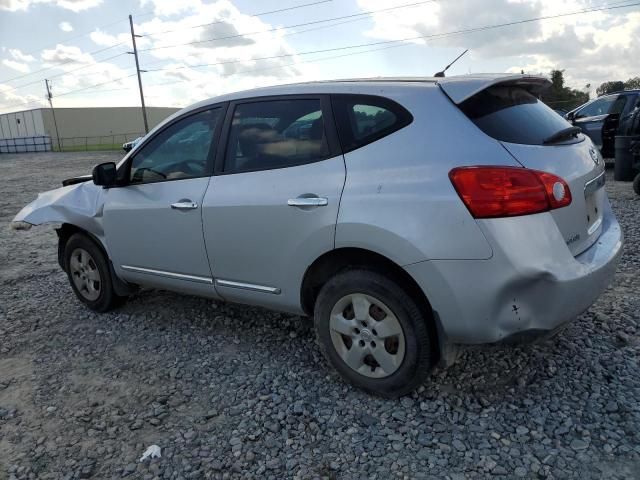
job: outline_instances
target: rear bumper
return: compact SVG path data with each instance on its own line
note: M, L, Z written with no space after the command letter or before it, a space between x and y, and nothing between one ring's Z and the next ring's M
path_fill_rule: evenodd
M598 240L586 251L575 257L569 251L550 214L546 213L523 217L487 220L479 223L494 250L493 258L486 260L431 260L404 267L423 289L436 313L445 342L467 344L481 344L523 339L554 331L587 309L612 281L622 249L622 231L606 200L602 232Z

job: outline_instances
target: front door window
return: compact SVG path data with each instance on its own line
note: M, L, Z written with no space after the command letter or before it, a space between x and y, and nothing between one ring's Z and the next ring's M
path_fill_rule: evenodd
M220 114L220 108L197 113L176 122L158 134L148 143L139 149L132 160L129 178L130 183L134 184L202 177L210 175L212 170L211 158L212 146L214 134Z

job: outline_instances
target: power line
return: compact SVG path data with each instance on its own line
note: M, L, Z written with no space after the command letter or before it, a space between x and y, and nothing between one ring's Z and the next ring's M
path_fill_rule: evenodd
M250 17L257 17L312 6L333 1L334 0L321 0L313 2L294 6L250 15ZM50 70L74 62L73 58L66 61L55 65L54 65L3 80L0 80L0 83L4 83L26 77L38 73ZM124 19L101 26L96 27L93 31L64 40L66 41L88 35L92 33L96 30L120 23L127 19ZM92 55L123 45L127 45L125 41L93 51L86 53ZM153 12L148 12L136 15L137 18L155 13ZM157 35L168 32L160 32L149 34L147 35ZM30 55L38 51L34 51L26 54ZM222 23L222 21L212 22L215 23ZM36 81L39 82L43 80L41 79ZM206 23L201 26L207 25Z
M122 22L126 21L126 19L121 19L116 21L105 24L95 27L90 31L67 38L60 40L53 44L49 44L41 47L36 50L33 50L23 54L25 55L33 55L38 53L45 49L49 48L54 47L59 43L66 42L89 35L97 30L104 29ZM0 81L2 83L23 77L37 72L39 71L34 71L27 74ZM150 15L154 13L153 11L150 11L142 13L136 14L138 18ZM106 48L114 48L114 46Z
M41 100L32 100L34 101L15 103L16 104L11 104L0 107L1 110L9 109L11 108L20 106L25 107L33 105L33 106L37 106L43 108L43 101Z
M132 90L136 88L134 86L130 86L130 87L117 88L111 89L102 89L94 93L105 93L117 91L119 91ZM64 95L73 95L81 92L77 92L73 91L74 92L68 92ZM148 85L151 86L153 85Z
M283 33L281 37L300 34L334 27L346 24L353 23L364 20L367 20L367 17L362 17L360 18L354 18L328 25L323 25L310 28L302 30Z
M438 0L424 0L422 1L398 6L346 15L325 19L306 22L258 31L242 33L204 40L200 40L189 42L141 49L140 52L144 52L177 47L182 46L199 44L242 37L252 35L268 33L288 28L293 28L312 25L350 18L367 16L372 14L384 12L421 5L428 3L433 3Z
M235 72L221 76L226 77L261 71L266 71L279 69L302 64L315 63L345 57L375 52L378 51L408 46L408 44L400 44L398 45L393 45L380 48L365 50L358 52L351 52L346 54L334 55L322 58L289 63L290 64L257 68L244 70L240 72ZM69 91L56 95L56 97L72 95L107 84L116 82L136 75L135 73L130 75L122 77L112 80L74 90ZM190 78L185 80L174 80L167 82L153 84L149 84L148 87L152 87L169 85L191 81ZM104 93L118 91L132 90L136 87L131 86L122 88L99 90L98 93ZM11 107L38 103L40 101L33 101L26 103L19 103L6 106L0 108L6 109Z
M103 82L91 85L77 89L66 91L62 93L56 95L56 97L64 96L69 95L98 87L104 85L117 82L136 75L136 73L120 77ZM21 102L0 107L3 109L10 108L14 106L18 106L32 104L38 101L33 101L25 102Z
M310 3L302 4L290 7L258 13L249 15L250 18L263 16L302 8L331 2L333 0L321 0ZM225 23L225 20L219 20L217 21L211 22L183 28L177 29L167 30L149 33L148 33L143 36L155 36L167 33L170 33L203 27L216 24Z
M97 88L97 87L111 83L114 83L122 80L136 75L135 72L134 74L128 75L104 82L87 86L79 89L70 90L56 95L56 98L62 96L73 95L84 91L90 89ZM23 101L11 104L0 106L2 110L14 107L23 106L35 105L42 106L43 102L42 100L32 100L30 101ZM105 93L115 91L131 90L135 87L131 86L132 87L119 88L103 90L99 90L98 93Z
M136 75L136 73L120 77L103 82L91 85L77 89L64 92L56 95L56 97L64 96L80 92L98 87L104 85L117 82ZM28 102L22 102L6 106L0 107L1 109L10 108L14 106L26 105L37 102L35 101Z
M323 22L335 21L336 19L349 18L346 20L328 25L323 25L298 31L288 32L282 34L281 37L301 34L334 27L367 19L367 15L384 11L398 9L400 8L413 7L427 3L431 3L439 0L428 0L420 2L398 6L380 10L365 12L362 13L363 17L351 18L355 15L349 15L342 17L338 17L331 19L321 20L317 22L310 22L302 24L276 28L269 30L265 30L255 33L265 33L283 28L295 28L293 27ZM149 66L172 61L172 59L163 59L153 62L145 63L145 68ZM232 38L250 34L239 34L232 37L223 37L226 38ZM139 53L145 54L147 50L154 50L153 49L140 50ZM217 38L209 41L219 40Z
M373 11L339 17L311 22L307 22L302 24L284 27L280 27L269 30L253 33L264 33L284 28L292 28L297 26L301 26L327 22L345 18L357 17L390 10L415 6L436 1L438 0L427 0L411 4L404 5ZM276 13L292 10L315 5L331 2L333 0L322 0L314 2L303 4L291 7L253 14L251 17L261 16ZM98 65L99 63L108 61L126 54L126 52L123 52L100 60L94 64L84 65L68 71L49 76L50 79L68 75L73 72ZM68 64L75 61L71 59L60 64L13 78L15 79ZM11 87L14 91L28 86L36 84L42 81L39 79L15 87ZM125 41L94 52L89 52L89 54L95 54L121 45L125 45ZM315 29L309 29L301 32L291 32L290 34L304 33ZM240 34L225 38L233 38L249 34ZM204 26L217 23L223 23L223 21L200 25ZM145 36L156 35L160 33L165 33L170 31L154 33ZM152 48L151 49L139 50L139 52L143 52L156 49ZM329 25L320 28L328 28L335 25ZM166 61L162 60L159 62L154 62L149 65ZM110 25L121 22L119 21L108 25Z
M57 94L57 97L69 95L75 93L86 90L95 88L99 86L117 82L137 75L136 73L131 74L107 81L92 85L78 89L64 92L60 94Z
M105 62L127 54L127 52L122 52L115 55L103 59L99 59L96 63L81 66L77 68L53 75L47 77L50 79L68 75L79 70L95 66L99 66L99 62ZM308 6L330 2L333 0L323 0L315 2L296 6L257 14L250 16L258 16L290 10L297 9ZM17 90L41 82L41 80L36 80L15 87L9 86L12 90ZM125 45L124 41L123 43L108 48L111 48L121 45ZM138 50L139 54L147 50ZM162 60L159 62L155 62L150 64L165 62ZM142 36L150 36L148 33ZM31 72L28 74L36 73L37 71ZM222 21L218 22L212 22L215 23L222 23ZM436 0L427 0L431 2ZM193 29L198 27L189 27ZM304 33L302 32L293 32L296 33ZM119 21L113 23L121 23ZM154 36L158 34L150 34Z
M0 83L4 83L10 81L22 78L41 72L50 70L67 64L72 63L76 61L75 59L69 59L63 62L31 72L18 76L8 79L0 81ZM125 45L126 43L122 42L117 44L109 46L87 53L89 55L94 55L113 48L117 47L121 45ZM42 82L42 79L38 80Z
M87 68L99 66L101 65L101 62L105 62L113 59L118 57L126 55L127 52L123 52L103 59L99 59L96 63L86 64L88 65L83 65L77 68L53 75L47 77L50 79L68 75L74 72ZM18 90L25 87L41 82L41 80L35 80L15 87L7 86L13 90Z
M298 31L288 32L282 34L281 37L282 37L300 34L330 28L359 21L366 20L366 16L361 18L355 18L346 20L341 22L337 22L333 24L329 25L324 25L310 28ZM145 63L145 68L149 66L154 65L165 62L169 62L174 61L171 59L162 59L155 62ZM157 70L148 70L148 72L153 72ZM300 63L308 63L306 62L297 62ZM624 0L629 1L631 0Z
M391 45L378 48L365 50L357 52L352 52L339 55L334 55L316 59L294 62L288 64L266 67L247 69L240 72L234 72L224 75L219 75L225 78L231 76L250 73L280 69L303 64L320 62L340 58L370 53L394 48L405 47L410 44L399 44L397 45ZM192 79L185 79L181 80L175 80L168 82L149 84L148 87L162 86L193 81Z
M406 42L419 39L438 38L461 34L470 33L503 27L582 14L600 11L632 7L640 5L640 1L626 5L598 7L579 11L540 17L467 29L395 40L376 42L318 50L293 54L286 54L275 56L233 61L221 62L192 66L188 66L150 70L150 72L163 71L185 68L194 68L225 64L269 59L319 53L386 44L388 47L359 52L352 52L341 55L300 62L294 62L290 64L238 72L238 74L261 70L284 68L299 64L327 60L366 53L373 51L410 45L402 42ZM119 81L136 75L136 73L74 90L68 91L57 96L69 95ZM193 80L171 81L166 84L179 83ZM32 101L13 105L26 105L36 102ZM157 86L165 84L153 84L149 86ZM11 108L11 106L5 106L1 108Z
M97 30L105 29L112 26L126 21L126 19L119 19L119 20L98 26L93 28L91 31L87 31L81 34L78 34L68 38L63 39L55 43L65 42L69 42L73 40L87 36L93 33ZM50 47L55 45L48 44L48 46L44 46L36 50L33 51L29 54L37 53L42 50ZM154 12L145 12L147 13L138 14L137 17L148 16Z
M561 14L543 16L516 21L471 28L435 34L423 35L394 40L379 41L310 51L276 55L265 57L251 58L239 60L233 60L204 64L155 69L147 70L151 72L189 68L198 68L264 60L268 60L289 57L300 55L306 55L351 49L377 45L381 45L437 38L445 38L445 37L477 32L529 23L601 11L632 7L640 5L640 1L626 5L601 7Z

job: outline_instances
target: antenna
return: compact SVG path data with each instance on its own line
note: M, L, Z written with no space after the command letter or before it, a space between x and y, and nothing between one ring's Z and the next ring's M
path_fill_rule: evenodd
M445 72L463 56L470 50L467 49L463 52L454 60L441 71L434 74L434 77L439 78L444 78L445 76Z

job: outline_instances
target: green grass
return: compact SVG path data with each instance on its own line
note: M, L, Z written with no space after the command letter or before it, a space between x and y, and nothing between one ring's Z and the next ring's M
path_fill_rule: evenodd
M53 147L53 151L71 152L90 151L105 151L122 150L122 144L95 144L91 145L77 145L63 146L59 150L56 145Z

